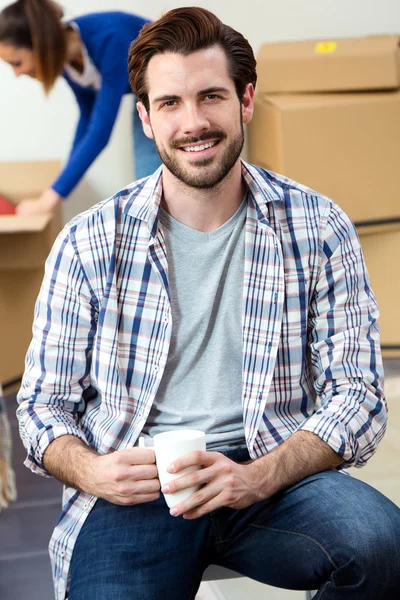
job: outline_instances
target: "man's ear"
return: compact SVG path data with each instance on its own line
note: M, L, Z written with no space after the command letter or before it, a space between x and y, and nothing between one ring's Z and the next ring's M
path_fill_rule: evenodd
M143 103L141 102L137 102L136 107L140 118L142 122L143 129L145 134L148 138L153 139L153 135L150 123L150 121L148 113Z
M250 83L246 85L243 95L241 104L242 116L243 123L247 123L251 121L253 115L254 107L254 94L255 96L254 86Z

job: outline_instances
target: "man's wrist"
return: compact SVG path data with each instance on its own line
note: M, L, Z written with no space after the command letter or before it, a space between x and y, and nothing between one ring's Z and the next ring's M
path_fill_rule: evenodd
M339 455L330 448L328 444L311 432L303 431L298 431L268 454L248 465L251 470L250 476L255 494L260 500L265 499L291 486L316 473L337 468L343 461Z
M95 461L99 455L91 449L79 438L75 436L66 434L57 438L50 443L43 455L43 464L46 470L57 479L66 485L70 486L88 493L91 493Z

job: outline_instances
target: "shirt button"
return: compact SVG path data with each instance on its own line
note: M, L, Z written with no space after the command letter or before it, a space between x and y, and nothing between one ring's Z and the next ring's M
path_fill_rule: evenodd
M157 373L159 369L160 368L156 365L155 367L154 365L154 372Z
M60 553L60 557L63 558L65 557L66 553L65 551L61 551Z
M88 502L85 502L83 506L83 510L87 511L88 510L90 506Z

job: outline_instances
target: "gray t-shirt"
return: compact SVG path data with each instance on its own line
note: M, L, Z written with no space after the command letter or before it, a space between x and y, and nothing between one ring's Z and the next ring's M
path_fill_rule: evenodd
M247 203L246 198L234 215L218 229L206 233L192 229L177 221L164 211L160 210L160 218L166 242L172 310L172 336L168 358L161 383L143 432L151 436L173 428L190 428L204 430L206 434L207 448L219 450L245 445L241 400L242 392L242 322L245 224Z

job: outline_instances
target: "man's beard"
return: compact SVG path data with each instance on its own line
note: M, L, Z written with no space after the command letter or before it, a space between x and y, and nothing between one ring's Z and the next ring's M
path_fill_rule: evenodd
M241 121L239 134L232 139L224 151L220 159L214 157L198 159L187 168L183 165L177 159L173 153L169 153L162 147L157 144L157 140L154 138L157 151L163 163L174 176L188 186L197 189L209 189L219 184L229 173L240 156L244 143L244 134L242 122ZM193 145L210 140L222 140L227 139L226 133L216 130L206 132L198 137L188 137L175 140L171 143L171 147L176 151L183 146ZM195 152L191 153L195 158ZM215 166L210 166L214 162Z

